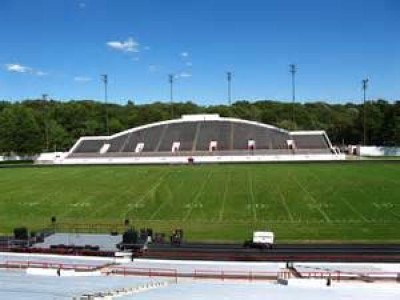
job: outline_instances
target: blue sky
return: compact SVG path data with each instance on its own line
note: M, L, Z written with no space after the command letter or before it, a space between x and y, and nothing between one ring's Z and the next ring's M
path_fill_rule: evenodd
M125 103L129 98L139 104L155 101L167 101L169 97L167 74L175 73L175 101L191 100L201 104L227 103L226 71L233 71L232 88L232 99L247 99L252 101L262 99L289 100L291 96L289 64L297 64L297 97L300 102L323 100L333 103L361 99L361 80L366 77L370 78L369 98L400 99L400 1L396 0L242 0L141 0L0 0L1 37L0 58L0 99L13 100L37 97L44 93L55 99L103 99L103 92L99 74L109 74L109 101Z

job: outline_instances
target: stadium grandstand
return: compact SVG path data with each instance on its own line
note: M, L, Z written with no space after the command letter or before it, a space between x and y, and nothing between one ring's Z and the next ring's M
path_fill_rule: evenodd
M81 137L68 152L55 158L53 163L70 164L116 164L179 163L246 162L266 161L339 160L345 158L332 145L325 131L296 131L292 132L262 123L233 118L221 117L217 114L202 114L200 115L184 115L179 119L169 120L150 124L130 129L110 136L88 137Z

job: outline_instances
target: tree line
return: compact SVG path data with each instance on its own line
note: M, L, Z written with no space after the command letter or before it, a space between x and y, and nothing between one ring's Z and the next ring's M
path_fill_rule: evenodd
M32 155L45 151L67 151L80 136L92 136L107 135L107 130L111 134L137 126L178 117L184 114L217 113L224 117L232 117L256 121L290 130L326 130L333 144L337 145L358 144L363 143L364 123L364 113L365 117L366 138L367 144L392 146L400 144L400 101L390 102L383 100L369 101L366 105L350 103L342 104L331 104L323 102L301 103L294 104L269 100L252 102L244 101L238 101L231 105L217 105L203 106L190 102L171 104L159 102L149 104L135 105L132 101L124 105L114 104L105 104L97 101L87 100L82 101L27 100L19 102L0 101L0 154Z

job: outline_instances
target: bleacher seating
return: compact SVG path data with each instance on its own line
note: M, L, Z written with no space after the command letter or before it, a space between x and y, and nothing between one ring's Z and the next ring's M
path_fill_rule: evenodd
M221 118L217 116L211 119L201 118L190 120L181 119L152 124L148 126L130 130L108 138L92 139L82 139L69 155L70 158L77 157L83 158L98 157L145 157L168 156L203 156L212 155L227 156L254 155L323 154L331 152L329 140L323 132L304 132L296 134L291 134L287 131L253 122L249 122L241 120ZM139 143L143 143L143 149L136 152ZM210 153L211 142L216 145L215 149ZM172 151L173 143L180 146ZM105 148L100 152L104 144L111 145ZM290 146L294 140L294 150ZM253 146L249 150L249 142Z
M323 134L318 134L310 135L312 134L309 134L305 135L294 135L292 136L294 141L295 141L295 145L297 149L325 149L329 148L329 146Z
M192 151L193 141L194 141L197 124L196 122L186 122L184 123L179 123L171 124L167 127L164 135L161 140L160 146L158 151L165 152L171 151L173 142L180 142L180 146L179 151Z
M104 140L102 139L98 139L100 140L82 140L77 146L74 150L75 153L95 153L99 152L104 143Z
M203 121L200 126L200 130L196 146L196 151L209 151L209 146L211 141L217 141L217 150L232 150L231 143L231 122L217 121Z
M113 138L108 142L110 145L110 146L107 152L120 152L125 143L127 139L126 135L122 135L115 138Z

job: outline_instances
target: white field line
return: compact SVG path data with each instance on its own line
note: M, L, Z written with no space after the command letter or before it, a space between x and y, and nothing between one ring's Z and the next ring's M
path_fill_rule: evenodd
M293 178L296 183L303 191L305 193L311 198L314 203L314 204L318 204L318 202L312 194L300 183L294 175L290 176ZM328 223L330 223L332 222L329 217L323 209L317 205L315 205L315 207L320 213Z
M108 199L107 204L100 207L95 211L101 209L103 210L109 207L114 207L121 201L118 201L118 200L124 200L122 197L122 196L132 194L132 191L135 191L137 185L135 184L136 185L131 185L130 187L125 189L123 192L119 193L114 193L116 194L112 197ZM159 175L161 176L164 174L163 172ZM117 201L115 201L114 200L114 199L118 199ZM126 215L122 215L123 218ZM164 172L166 172L165 170Z
M257 221L257 212L255 207L255 203L256 203L255 197L253 189L253 182L252 177L250 171L248 171L248 187L250 196L252 212L253 217L253 221Z
M134 207L138 207L136 206L141 203L144 199L146 199L149 194L150 194L159 187L169 173L169 171L165 171L165 172L161 174L161 175L154 185L150 188L136 201L134 203L133 207L127 209L125 212L124 216L127 216Z
M364 221L367 222L369 221L363 214L352 205L345 199L343 199L342 197L340 198L343 203L345 203L346 206L357 215Z
M166 198L167 197L163 197L162 203L157 207L157 208L151 215L148 219L149 220L154 220L154 219L165 205L167 203Z
M155 218L168 201L165 196L163 198L162 202L149 218L149 220L155 220ZM181 179L179 183L176 187L176 190L180 190L178 189L183 185L184 181L182 180ZM172 191L171 190L172 197L174 196Z
M226 198L228 187L231 180L231 176L232 170L230 170L227 177L226 178L224 188L223 197L221 207L219 213L218 223L219 221L220 223L223 219L223 216L225 208Z
M294 220L293 216L286 202L286 200L282 192L282 191L278 185L277 188L280 195L281 201L289 217L289 219L292 223Z
M392 211L394 210L390 209L389 208L389 212L393 215L398 218L400 218L400 215Z
M211 171L209 171L207 177L202 183L202 184L198 190L193 200L193 201L190 202L191 204L186 213L183 219L183 221L186 221L189 217L194 207L194 205L201 196L203 193L204 189L208 182L211 177Z
M346 206L354 213L365 222L369 222L369 221L365 216L364 214L363 214L352 205L345 199L342 197L340 197L340 200L345 203ZM312 172L309 172L314 179L320 183L321 183L321 181L319 177L314 175ZM333 185L330 185L330 189L332 190L331 194L335 194L336 190ZM328 193L328 190L325 190L326 193Z
M391 210L388 210L390 213L391 214L397 218L400 218L400 215L399 215L395 213L390 209ZM361 193L365 195L366 195L366 192L364 190L357 186L357 190Z

